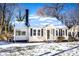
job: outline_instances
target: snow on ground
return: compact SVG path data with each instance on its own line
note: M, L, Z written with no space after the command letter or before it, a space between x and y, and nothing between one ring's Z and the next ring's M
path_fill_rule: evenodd
M1 48L5 49L11 47L24 47L29 46L38 45L45 44L43 43L11 43L1 42L0 47Z
M45 56L49 56L61 51L72 48L73 47L78 46L79 44L79 42L70 42L66 43L68 42L64 43L55 43L51 42L53 43L13 43L5 45L0 45L0 56L38 56L47 52L51 52L48 54L42 55ZM73 49L69 51L67 51L58 55L59 56L73 56L71 55L76 56L74 55L78 56L79 54L79 48L74 48L76 49Z
M68 51L67 51L63 53L56 55L57 56L79 56L79 47L72 50Z

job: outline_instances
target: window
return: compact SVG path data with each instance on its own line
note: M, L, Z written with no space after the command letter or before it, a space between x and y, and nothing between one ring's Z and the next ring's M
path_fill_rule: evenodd
M21 32L20 31L16 31L16 36L20 36L21 34Z
M54 37L55 30L53 28L53 35Z
M50 39L50 30L47 30L47 39Z
M62 33L64 36L64 29Z
M59 36L61 36L61 29L59 29Z
M26 35L26 32L24 31L16 31L16 36L25 35Z
M33 30L33 34L35 37L36 33L36 30Z
M41 29L41 36L43 36L43 29Z
M56 36L58 36L58 31L56 29Z
M32 27L30 30L30 36L32 36Z
M62 32L63 32L61 28L61 35L62 37Z
M71 32L69 32L68 35L71 36Z
M26 32L24 31L22 31L22 35L26 35Z
M38 30L38 36L40 36L40 30Z
M67 28L66 30L66 37L67 35Z
M62 29L59 29L59 36L62 36Z

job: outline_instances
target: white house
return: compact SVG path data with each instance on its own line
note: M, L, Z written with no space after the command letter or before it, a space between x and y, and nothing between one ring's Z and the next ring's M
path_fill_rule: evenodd
M36 18L36 22L34 23L35 20L33 20L34 18L31 19L31 21L30 21L30 27L29 28L27 26L25 26L25 22L23 21L23 22L19 22L17 21L15 22L15 27L14 27L14 41L23 41L23 40L28 42L53 41L53 40L56 40L58 36L59 37L59 36L62 36L65 37L65 40L67 40L68 37L68 28L66 26L56 19L56 18L50 18L50 17L47 17L46 18L44 17L44 18ZM40 23L42 23L41 26L38 21L41 21ZM49 23L47 23L45 21L48 21ZM51 22L51 19L53 22ZM61 23L61 24L58 24L58 23ZM36 23L37 21L38 23ZM43 26L42 24L44 24ZM44 23L41 22L44 22ZM40 19L40 20L39 20ZM55 22L56 21L56 22ZM33 23L34 23L34 24ZM57 24L56 23L57 23Z

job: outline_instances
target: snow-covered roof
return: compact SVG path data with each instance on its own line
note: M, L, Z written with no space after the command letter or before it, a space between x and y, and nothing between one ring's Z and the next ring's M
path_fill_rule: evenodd
M26 26L24 21L20 22L22 21L15 21L15 28L25 28Z
M56 18L55 17L51 18L53 17L40 17L38 16L34 17L36 16L32 16L30 17L29 18L30 27L38 27L36 28L41 27L45 27L47 25L51 24L57 28L64 28L67 27L63 24L61 24L63 23ZM16 28L21 27L26 27L25 22L23 21L21 22L15 21L15 26Z
M58 26L54 26L57 28L62 29L63 27L63 29L68 27L64 25L60 25Z
M51 26L52 27L58 29L67 29L67 26L63 25L57 25L49 24L47 25L43 28Z

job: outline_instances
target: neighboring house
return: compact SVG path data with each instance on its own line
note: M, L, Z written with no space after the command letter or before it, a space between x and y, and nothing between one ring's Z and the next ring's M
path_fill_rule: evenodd
M67 34L72 35L70 36L77 38L75 39L79 39L79 25L74 25L73 27L69 29L69 33Z
M16 21L15 23L14 32L14 41L18 41L21 40L19 41L26 40L28 42L34 42L47 41L52 41L57 39L57 37L61 36L65 37L65 40L67 40L68 36L68 29L64 24L62 25L53 25L53 23L51 24L47 24L43 26L38 25L40 26L36 26L30 25L29 30L29 32L27 32L27 26L25 26L25 22L20 22Z

